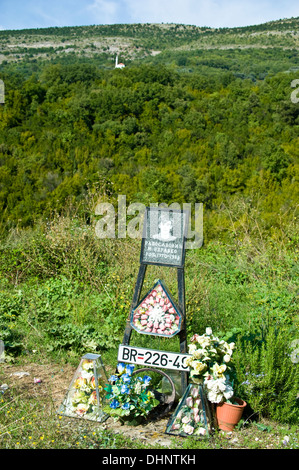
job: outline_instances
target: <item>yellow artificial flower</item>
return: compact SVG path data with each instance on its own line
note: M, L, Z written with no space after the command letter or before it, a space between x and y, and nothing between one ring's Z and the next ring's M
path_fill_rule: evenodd
M206 370L207 367L206 364L203 363L199 361L194 361L193 366L194 372L197 376L198 375L202 373Z
M77 388L82 388L82 386L87 384L87 380L85 378L81 377L80 377L78 378L77 378L74 384L74 387Z
M219 365L218 364L214 364L212 368L213 373L216 377L221 378L222 378L224 373L226 370L227 366L225 364Z
M192 367L193 361L193 357L188 357L184 359L184 363L186 367L187 366Z

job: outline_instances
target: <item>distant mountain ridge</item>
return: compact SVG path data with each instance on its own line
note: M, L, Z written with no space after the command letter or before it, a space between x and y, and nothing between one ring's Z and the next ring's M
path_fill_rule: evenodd
M167 23L157 24L152 23L78 26L54 27L17 30L0 30L0 63L4 61L15 61L25 58L51 58L53 54L60 56L72 54L89 57L99 53L108 56L115 56L116 52L122 55L123 60L134 60L156 55L164 50L185 50L215 48L267 48L276 47L286 49L298 49L299 43L299 17L295 18L284 19L251 26L228 28L215 28L200 26Z

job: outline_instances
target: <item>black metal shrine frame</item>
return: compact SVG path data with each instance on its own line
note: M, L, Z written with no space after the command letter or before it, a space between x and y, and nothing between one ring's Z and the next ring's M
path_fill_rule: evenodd
M140 265L132 301L128 318L126 324L122 345L129 345L132 332L132 328L130 320L132 311L137 306L140 299L144 280L148 264L177 268L178 298L178 306L182 317L180 333L178 333L180 344L180 353L187 353L186 317L185 294L185 277L184 272L185 248L189 216L189 212L184 210L176 210L172 209L150 208L147 207L145 213L144 226L141 251L140 260ZM145 241L147 237L146 227L147 223L149 211L153 211L156 210L180 213L184 216L185 220L181 237L181 251L180 262L175 264L166 263L161 260L156 262L150 261L145 262L143 257L144 253ZM185 390L188 382L188 372L181 371L181 378L182 394Z

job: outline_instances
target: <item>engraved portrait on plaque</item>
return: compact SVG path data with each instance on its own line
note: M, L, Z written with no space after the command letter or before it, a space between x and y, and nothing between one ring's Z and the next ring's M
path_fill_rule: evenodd
M188 225L189 211L167 208L160 208L156 207L152 208L147 207L145 213L142 240L140 263L162 265L177 267L183 267L185 259L185 243Z

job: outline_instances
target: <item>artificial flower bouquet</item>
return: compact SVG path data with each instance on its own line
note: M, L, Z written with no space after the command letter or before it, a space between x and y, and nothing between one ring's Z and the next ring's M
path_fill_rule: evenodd
M234 347L234 343L229 344L223 340L219 340L219 337L214 336L211 328L206 328L206 332L202 335L194 334L190 340L189 349L190 356L185 361L185 365L190 366L190 378L195 383L202 383L205 392L208 399L211 403L219 403L230 400L234 393L230 373L231 369L230 364Z
M151 377L146 375L142 377L141 376L133 375L134 365L119 363L117 366L117 373L111 376L108 380L110 383L105 386L106 394L106 404L103 409L109 415L121 421L125 421L132 422L137 419L144 418L148 415L150 411L160 403L155 397L154 393L149 388Z
M133 311L132 313L131 324L134 329L140 333L168 337L172 337L180 331L181 321L181 316L176 306L166 288L161 281L158 281L153 288Z
M188 436L207 437L209 434L209 415L207 412L207 408L205 405L201 385L193 384L189 384L171 420L168 424L166 431L169 434L173 434L183 436Z
M92 420L102 420L105 416L101 409L103 404L104 394L105 394L103 386L97 382L102 374L98 373L97 377L95 377L95 369L94 360L83 358L76 373L66 397L61 407L60 412L68 416L75 417L80 417Z

